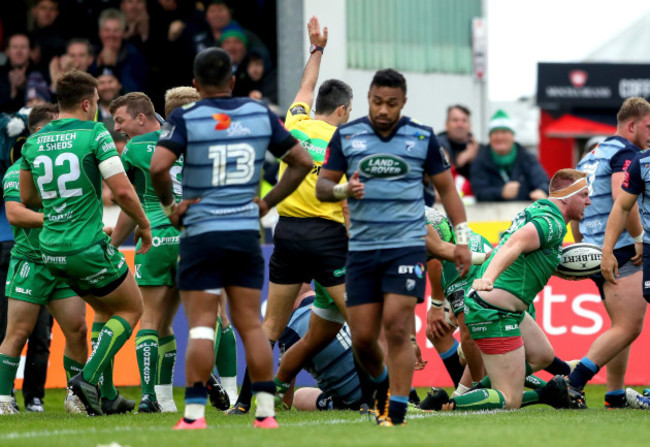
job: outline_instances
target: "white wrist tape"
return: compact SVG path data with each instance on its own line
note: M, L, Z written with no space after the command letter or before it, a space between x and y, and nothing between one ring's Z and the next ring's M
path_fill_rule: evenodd
M199 339L215 341L215 329L210 327L204 327L198 326L200 327L194 327L189 330L189 339L197 340Z
M338 200L342 200L347 198L348 196L349 198L348 187L348 182L343 183L335 185L333 189L333 193L334 197Z
M480 265L484 263L486 259L485 255L487 255L485 253L471 252L471 261L472 265Z
M643 243L645 231L643 229L642 232L637 236L633 238L636 244L637 243Z
M457 245L469 245L469 228L467 222L462 222L454 227L455 236Z
M167 205L160 204L162 209L164 214L168 217L172 215L176 210L177 206L177 203L173 200L171 204Z
M444 301L436 300L432 297L430 300L431 304L431 306L438 308L442 308L444 304Z
M103 178L107 179L111 177L116 174L125 172L124 168L120 159L118 156L113 156L101 162L98 166L100 172Z

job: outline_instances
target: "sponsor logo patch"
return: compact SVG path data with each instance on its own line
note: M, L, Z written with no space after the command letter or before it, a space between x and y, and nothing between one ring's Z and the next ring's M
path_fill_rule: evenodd
M400 157L389 154L378 154L365 157L359 162L359 172L367 177L395 179L405 176L410 170L409 165Z

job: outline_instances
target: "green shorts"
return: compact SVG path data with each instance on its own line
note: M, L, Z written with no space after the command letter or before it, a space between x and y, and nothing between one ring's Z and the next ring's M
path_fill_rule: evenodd
M516 337L521 336L519 325L523 320L525 312L512 312L498 308L486 302L474 291L471 291L465 298L465 322L473 339Z
M139 286L174 286L176 283L176 275L179 252L179 242L180 232L171 226L152 229L152 247L146 254L135 254L135 277L136 281ZM136 253L140 246L141 242L139 241L136 247Z
M323 309L339 309L335 303L329 294L326 290L322 285L315 281L314 282L316 296L312 305L316 308Z
M24 301L44 306L51 301L72 297L78 295L66 283L55 277L43 264L11 257L8 270L6 288L6 296L17 300Z
M89 294L99 297L109 294L121 284L128 274L128 266L123 254L110 245L110 238L105 234L100 241L80 252L73 254L49 254L43 253L43 259L47 267L53 275L63 280L82 297Z
M316 315L325 320L341 324L345 324L345 319L329 294L323 286L314 280L316 296L314 300L312 310Z

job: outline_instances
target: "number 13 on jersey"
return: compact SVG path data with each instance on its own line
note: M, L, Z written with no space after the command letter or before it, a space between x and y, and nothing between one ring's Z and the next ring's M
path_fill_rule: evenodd
M214 145L209 147L209 158L213 159L213 165L212 186L219 186L245 184L251 181L254 174L255 169L255 151L253 147L246 143L237 143L226 145Z

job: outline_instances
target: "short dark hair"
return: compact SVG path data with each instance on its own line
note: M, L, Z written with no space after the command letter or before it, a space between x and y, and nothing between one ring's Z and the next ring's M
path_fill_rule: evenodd
M471 115L469 108L463 105L459 104L453 104L455 105L450 105L447 109L447 119L449 119L449 116L452 110L458 110L465 114L468 117L472 116Z
M381 87L400 88L406 94L407 89L406 85L406 81L403 75L397 71L391 68L383 69L376 72L369 87L375 86L377 87Z
M324 81L319 89L316 101L316 112L323 115L328 115L335 111L339 106L343 105L347 107L350 105L353 95L351 87L344 82L336 79L332 79Z
M90 56L94 56L94 50L93 46L89 40L85 38L81 38L77 37L69 40L66 45L66 52L72 44L82 44L86 46L88 50L88 52Z
M114 114L117 109L123 106L126 106L127 113L133 118L137 117L140 113L144 114L147 119L152 120L156 120L154 106L150 98L144 92L131 92L121 96L117 97L110 103L109 108L110 113Z
M212 47L204 50L197 54L194 60L193 67L193 71L194 77L199 85L203 86L224 87L228 85L232 76L232 63L230 57L226 51L220 48L216 48Z
M38 125L46 121L48 122L53 120L58 115L59 111L59 107L55 104L47 103L48 104L37 105L32 108L28 116L28 126L30 134L35 133L38 127Z
M57 82L56 86L59 108L61 110L67 111L75 109L83 100L93 97L98 85L97 80L90 74L76 70L73 70L64 74Z

